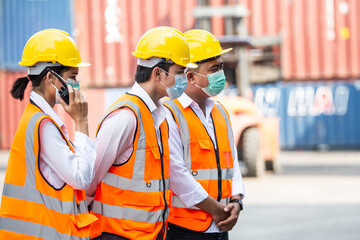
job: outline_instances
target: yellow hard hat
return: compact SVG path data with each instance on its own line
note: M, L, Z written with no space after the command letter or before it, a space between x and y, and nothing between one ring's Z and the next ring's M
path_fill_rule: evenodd
M188 43L190 50L190 60L195 63L204 60L212 58L223 54L228 52L232 50L232 48L230 48L223 50L219 42L214 35L209 32L205 30L199 29L195 29L187 31L183 34L185 38Z
M90 64L81 61L81 59L78 47L74 40L71 38L67 32L57 29L45 29L34 34L27 42L24 48L23 52L22 59L19 63L20 65L29 67L34 65L39 62L46 62L59 63L64 66L73 67L83 67L90 66Z
M160 27L156 27L149 30L141 37L137 45L136 50L131 54L134 56L141 59L148 59L154 57L164 58L172 61L176 64L182 66L190 68L195 68L198 66L190 62L190 58L189 47L182 33L177 29L165 26Z

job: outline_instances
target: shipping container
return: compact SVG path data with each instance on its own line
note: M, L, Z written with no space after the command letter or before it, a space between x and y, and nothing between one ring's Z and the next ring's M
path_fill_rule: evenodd
M131 55L131 52L135 50L137 42L144 33L152 27L165 25L175 27L182 31L190 29L194 27L194 20L192 17L192 10L196 4L196 0L184 0L180 1L176 0L167 1L157 0L109 0L105 1L93 0L75 0L75 24L77 40L81 53L82 58L92 64L92 68L84 69L84 81L88 87L127 87L133 84L136 67L136 58Z
M21 101L12 97L10 93L13 84L17 78L26 76L26 71L21 71L17 72L1 70L0 73L0 149L8 149L10 148L18 126L19 121L26 106L29 103L30 95L32 88L31 82L30 81L25 92L24 99ZM54 108L57 113L67 126L68 132L71 140L75 139L74 138L75 125L74 122L68 114L64 110L61 105L56 105ZM96 107L97 100L92 103ZM95 110L95 108L91 110Z
M64 30L72 34L73 24L73 0L48 0L44 1L24 0L0 0L0 69L13 70L24 70L25 68L18 65L18 63L21 59L24 46L31 35L43 29L50 28L56 28Z
M30 93L28 88L25 94L23 101L17 100L13 98L10 94L10 92L12 85L17 78L26 76L26 72L19 72L1 71L0 69L0 149L10 149L12 142L14 136L21 116L23 111L29 100Z
M155 26L168 25L184 31L201 25L201 19L195 20L194 15L194 7L199 6L210 5L218 8L219 6L241 4L248 9L249 14L240 21L246 21L247 34L255 38L263 36L281 36L281 79L290 80L310 80L355 79L360 77L360 27L359 22L360 2L356 0L213 0L206 1L188 0L181 1L175 0L166 1L154 0L109 0L105 1L93 0L74 0L75 6L75 24L77 40L84 60L90 61L93 65L84 72L88 87L126 87L132 85L137 60L131 55L141 35L147 30ZM215 16L210 19L210 29L217 36L227 34L226 23L229 19L219 16Z
M360 149L360 128L357 121L360 117L360 111L358 106L360 101L360 80L355 81L334 81L298 82L257 85L253 87L255 102L265 116L279 116L280 122L280 147L287 150L302 149L306 150L325 149Z
M247 19L248 33L255 37L267 35L274 35L281 34L282 40L281 48L282 58L281 64L282 70L282 77L286 80L307 80L356 79L360 77L360 1L356 0L246 0L240 0L239 3L243 4L248 8L251 13Z

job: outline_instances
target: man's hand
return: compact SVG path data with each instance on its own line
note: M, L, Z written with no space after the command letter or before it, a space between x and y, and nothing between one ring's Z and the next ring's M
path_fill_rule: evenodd
M225 211L226 205L222 203L218 202L216 202L216 208L215 206L214 211L210 211L212 212L210 213L215 223L218 224L220 222L224 221L230 217L230 216L229 212Z
M229 231L234 227L237 222L238 217L240 213L240 207L238 203L230 203L224 208L224 212L228 213L229 214L230 212L230 216L226 219L217 223L216 221L215 221L220 230L221 231L225 232Z
M210 196L208 196L205 200L195 206L208 213L209 213L215 222L216 223L217 223L226 219L230 216L229 212L227 212L224 210L226 206L225 204L218 202L213 198Z

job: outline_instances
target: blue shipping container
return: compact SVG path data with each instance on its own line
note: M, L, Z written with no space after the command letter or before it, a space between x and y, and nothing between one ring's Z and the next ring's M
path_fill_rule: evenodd
M17 64L21 59L23 49L29 37L40 30L48 28L56 28L64 30L71 34L73 27L73 4L72 0L0 0L0 69L13 70L25 69Z
M320 82L284 83L257 85L253 87L255 102L265 116L279 116L280 120L280 148L286 150L302 149L306 150L323 149L360 149L360 126L357 121L360 117L360 109L358 104L360 103L360 80L354 81Z

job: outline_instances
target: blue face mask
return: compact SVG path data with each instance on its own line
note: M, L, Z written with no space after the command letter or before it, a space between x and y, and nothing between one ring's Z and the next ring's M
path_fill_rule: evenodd
M210 74L209 74L206 76L202 74L194 72L194 73L208 78L209 83L207 87L201 89L209 96L215 96L219 94L225 87L225 82L226 78L223 70L220 70L214 73ZM200 86L195 85L198 87Z
M162 70L171 76L175 78L175 85L170 88L169 88L164 84L161 82L160 82L166 89L166 91L170 99L173 100L181 96L185 90L187 86L188 82L185 72L184 74L179 74L175 75L175 76L163 70Z

